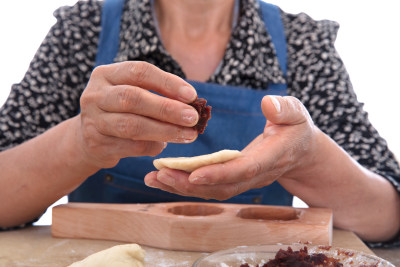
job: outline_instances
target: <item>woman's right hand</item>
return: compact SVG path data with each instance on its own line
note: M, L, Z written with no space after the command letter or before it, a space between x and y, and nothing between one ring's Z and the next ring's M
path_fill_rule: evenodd
M155 156L162 152L167 142L178 143L186 143L194 141L197 137L197 131L192 128L198 121L198 113L194 108L187 104L193 102L197 96L195 89L184 80L172 74L165 72L151 64L144 62L131 61L100 66L94 69L87 86L81 97L80 103L81 107L80 122L78 129L78 139L85 157L90 164L102 168L114 167L122 157Z

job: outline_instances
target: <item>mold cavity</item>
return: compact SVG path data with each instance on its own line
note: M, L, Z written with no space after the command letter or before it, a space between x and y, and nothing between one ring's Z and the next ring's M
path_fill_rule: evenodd
M205 216L214 215L222 213L224 209L219 207L204 205L183 205L181 206L176 206L168 209L168 213L169 212L176 215L191 216Z
M279 208L273 207L275 208L267 207L253 207L251 208L246 208L242 209L237 213L237 217L243 218L244 219L267 220L283 220L285 221L298 219L299 217L299 212L294 209L283 208Z

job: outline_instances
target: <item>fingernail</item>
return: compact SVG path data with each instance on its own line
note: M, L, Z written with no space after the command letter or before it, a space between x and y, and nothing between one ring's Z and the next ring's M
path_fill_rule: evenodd
M192 128L185 127L179 131L175 137L175 139L173 139L173 142L180 143L190 143L194 141L197 138L198 134L197 130L196 130Z
M187 128L182 131L181 141L182 140L184 141L182 142L188 143L193 142L196 138L198 134L199 133L195 130L191 128Z
M165 174L160 174L160 172L157 176L157 180L167 185L171 186L175 186L175 180L174 178L169 176Z
M189 86L183 86L179 88L179 94L181 98L185 101L190 102L192 102L196 99L197 95L197 94L194 88Z
M269 96L272 102L275 107L277 113L280 113L281 111L281 106L279 100L274 96L271 95Z
M195 123L197 121L198 117L198 112L193 109L184 109L182 112L182 120L186 123L191 125Z
M167 146L169 144L166 142L164 142L163 146L164 150Z
M153 188L158 188L151 182L147 182L145 181L146 186Z

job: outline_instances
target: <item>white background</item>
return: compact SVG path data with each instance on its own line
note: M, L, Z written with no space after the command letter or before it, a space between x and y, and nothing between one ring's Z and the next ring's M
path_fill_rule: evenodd
M370 0L362 1L337 0L333 1L319 0L271 0L270 2L279 5L284 11L293 13L304 12L310 15L315 19L328 19L336 21L341 24L336 43L336 47L344 62L350 75L354 87L360 101L365 103L365 109L370 113L370 119L383 137L387 140L391 149L399 158L400 152L400 101L399 65L400 59L400 19L397 1L393 0L374 1ZM16 1L6 1L1 5L0 13L0 106L4 102L8 95L11 85L20 81L28 67L29 63L44 37L55 20L52 14L58 6L75 4L76 0L18 0ZM45 224L50 222L50 212L39 221ZM64 198L57 203L66 202Z

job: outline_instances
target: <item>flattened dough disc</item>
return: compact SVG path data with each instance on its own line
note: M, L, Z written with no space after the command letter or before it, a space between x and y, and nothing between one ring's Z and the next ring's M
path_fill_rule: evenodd
M159 170L165 167L181 170L188 172L192 172L200 167L218 163L222 163L236 158L241 156L241 152L237 150L222 150L217 152L209 154L192 157L177 157L163 158L157 159L153 161L154 166Z

